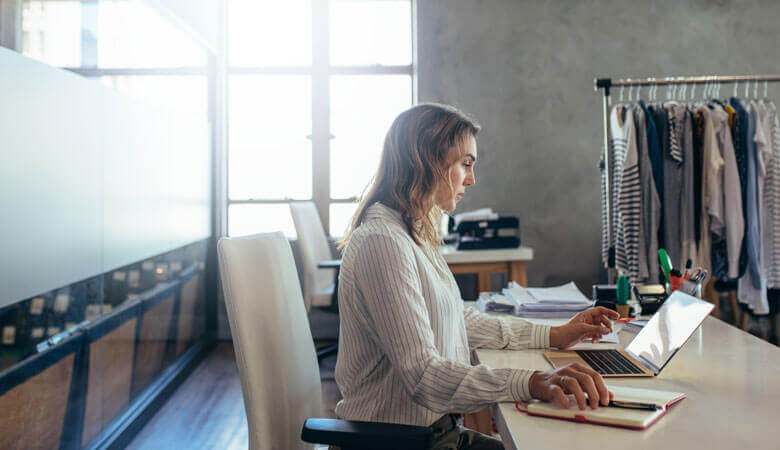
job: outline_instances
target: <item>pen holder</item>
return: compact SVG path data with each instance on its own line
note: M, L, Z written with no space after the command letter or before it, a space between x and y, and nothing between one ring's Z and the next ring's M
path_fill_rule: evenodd
M683 292L690 295L700 298L702 297L702 281L695 282L688 280L683 280L679 289Z
M616 307L619 314L621 318L628 318L630 313L630 305L626 304L622 305L623 304L617 304Z

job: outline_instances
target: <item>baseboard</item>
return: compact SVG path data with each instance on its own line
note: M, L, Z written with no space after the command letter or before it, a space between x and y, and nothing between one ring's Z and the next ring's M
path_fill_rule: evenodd
M168 368L130 404L126 411L116 418L87 448L94 449L122 449L126 447L147 423L165 403L194 369L204 358L214 346L215 342L213 340L196 343Z

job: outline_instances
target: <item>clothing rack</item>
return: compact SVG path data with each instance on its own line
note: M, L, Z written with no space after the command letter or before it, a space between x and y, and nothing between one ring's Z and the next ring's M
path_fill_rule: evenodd
M780 82L780 74L774 75L757 75L723 76L712 75L667 77L659 78L650 77L646 78L627 78L623 79L599 78L594 79L594 91L603 90L602 106L604 143L603 153L604 169L606 173L610 174L609 159L609 122L610 92L612 87L633 87L652 86L650 87L677 85L696 85L703 84L709 87L718 87L722 84L733 84L746 83L747 88L751 82L755 83L753 90L757 90L759 81L765 83L765 92L767 82ZM610 209L611 188L608 182L606 188L607 201L605 207L608 220L612 217ZM607 236L611 241L612 223L608 223Z

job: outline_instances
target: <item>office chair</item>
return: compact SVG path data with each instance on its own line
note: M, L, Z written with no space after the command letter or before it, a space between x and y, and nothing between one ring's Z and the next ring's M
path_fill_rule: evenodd
M291 202L290 209L297 233L302 258L304 277L304 298L314 341L331 341L338 340L338 305L337 301L338 291L338 272L340 265L340 260L333 260L330 247L314 202ZM317 352L319 360L338 351L338 345L331 345L322 348Z
M428 448L433 440L432 428L391 424L371 423L316 418L323 413L321 388L318 367L294 261L288 241L280 232L237 238L221 238L218 244L219 265L229 322L237 360L248 424L250 449L285 449L308 448L304 442L334 445L344 448Z

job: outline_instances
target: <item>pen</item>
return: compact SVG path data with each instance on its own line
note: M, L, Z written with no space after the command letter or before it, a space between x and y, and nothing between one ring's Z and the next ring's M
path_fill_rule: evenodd
M692 259L688 259L686 263L684 275L683 273L683 279L687 280L691 278Z
M611 407L629 409L646 410L651 411L655 411L663 408L664 407L655 404L649 403L636 402L628 401L619 401L611 400L607 406ZM590 404L589 399L586 399L589 406Z

